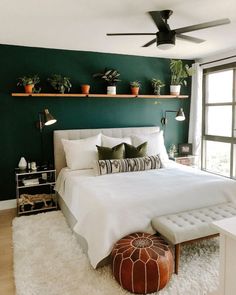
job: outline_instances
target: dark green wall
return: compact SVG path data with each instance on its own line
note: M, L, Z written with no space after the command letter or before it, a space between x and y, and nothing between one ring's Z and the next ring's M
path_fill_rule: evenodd
M185 100L123 99L115 99L103 98L99 99L75 98L52 98L12 97L10 92L23 92L23 89L16 87L17 78L31 73L38 73L41 79L42 92L53 92L45 80L51 73L60 73L70 77L73 85L71 92L80 93L80 84L85 83L91 84L91 93L105 93L105 85L101 82L93 79L91 74L99 72L106 67L117 68L121 74L122 82L118 83L117 93L129 93L129 81L139 80L143 83L142 93L152 93L150 78L157 77L165 82L167 86L163 89L162 93L169 93L170 72L168 59L88 52L35 48L16 46L0 45L1 66L0 71L0 106L1 114L0 118L1 136L0 152L1 156L0 185L0 200L15 198L14 169L23 155L28 160L40 161L40 135L35 126L38 116L38 112L46 108L58 119L57 123L44 129L44 137L48 160L53 161L53 152L52 137L54 129L98 128L103 127L118 127L139 126L160 125L160 120L165 110L176 110L182 105L187 115L186 122L178 122L174 120L174 115L170 114L168 124L166 128L166 143L167 147L172 143L182 143L187 141L189 105L190 99ZM189 94L189 89L183 89L181 94Z

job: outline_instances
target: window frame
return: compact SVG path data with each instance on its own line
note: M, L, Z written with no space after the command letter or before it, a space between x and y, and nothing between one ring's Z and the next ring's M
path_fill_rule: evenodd
M201 143L202 147L201 160L201 169L210 173L217 174L213 172L206 169L206 141L213 141L217 142L230 143L230 174L229 178L235 179L236 177L234 158L236 158L236 117L235 119L236 113L236 62L214 67L208 68L203 70L203 88L202 95L203 93L202 100L202 138ZM222 102L212 103L206 102L207 82L207 75L209 74L221 72L227 70L233 70L233 74L232 97L232 102ZM206 134L206 109L210 106L232 106L232 113L231 132L231 136L226 136L210 135ZM224 175L218 174L224 177L229 177Z

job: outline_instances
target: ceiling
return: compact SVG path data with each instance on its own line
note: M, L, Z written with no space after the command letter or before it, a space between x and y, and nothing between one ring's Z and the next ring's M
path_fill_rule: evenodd
M160 57L193 59L202 58L236 49L236 0L230 0L219 1L211 0L106 0L0 0L0 44L6 44L63 49L116 53ZM105 33L128 32L157 32L156 26L147 12L154 10L162 10L171 8L174 12L169 20L169 24L172 29L196 24L227 17L231 20L231 24L192 32L185 35L206 39L204 43L196 44L177 39L175 48L165 51L158 49L155 44L147 48L141 46L150 40L153 36L130 36L108 37Z

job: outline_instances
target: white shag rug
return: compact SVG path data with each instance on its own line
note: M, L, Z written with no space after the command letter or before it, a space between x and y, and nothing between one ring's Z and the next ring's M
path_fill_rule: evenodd
M106 266L95 271L90 265L87 257L82 251L76 239L67 224L64 217L60 211L55 211L36 215L26 216L14 219L13 224L14 264L14 272L17 295L83 295L87 294L92 295L118 295L131 294L121 288L112 275L110 266ZM179 276L173 274L170 282L164 289L154 294L163 295L205 295L210 291L215 290L218 286L219 250L218 239L212 239L182 247Z

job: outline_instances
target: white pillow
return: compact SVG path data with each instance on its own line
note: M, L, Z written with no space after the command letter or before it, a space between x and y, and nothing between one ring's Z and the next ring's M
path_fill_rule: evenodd
M144 142L147 142L147 156L159 155L162 161L168 161L168 156L164 143L163 131L161 130L162 131L152 133L150 134L134 136L132 136L132 144L136 147Z
M125 143L131 144L131 137L118 138L114 137L110 137L102 134L102 146L111 148L119 144L124 142Z
M101 134L98 134L98 135L86 138L85 139L71 140L62 139L62 143L64 148L67 165L70 169L74 170L81 169L92 169L94 164L94 161L98 160L97 155L97 150L96 145L101 145Z

